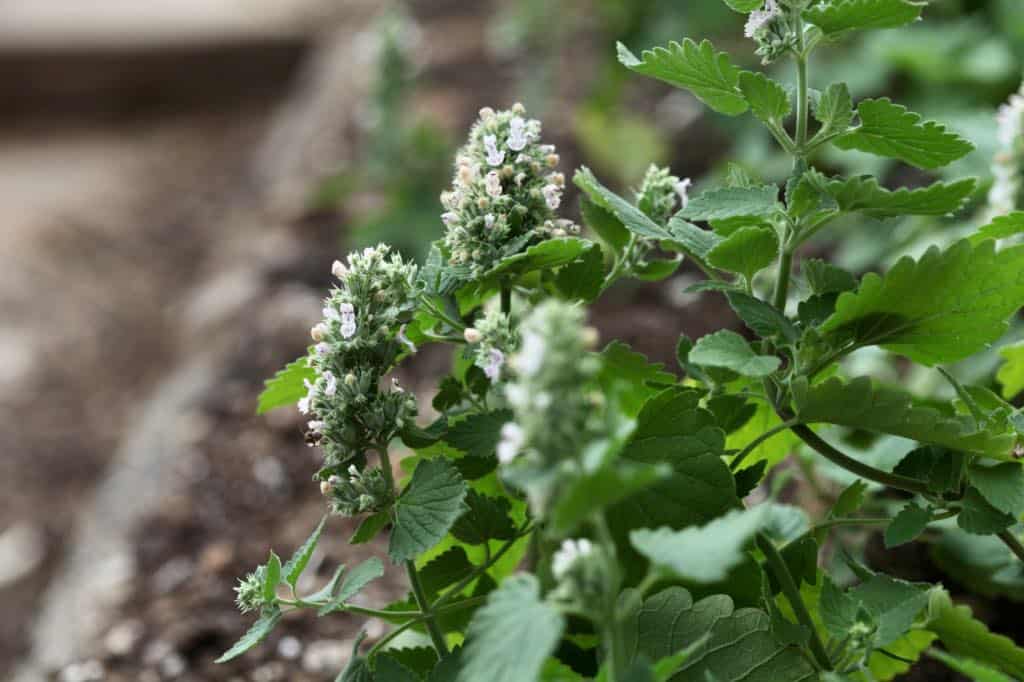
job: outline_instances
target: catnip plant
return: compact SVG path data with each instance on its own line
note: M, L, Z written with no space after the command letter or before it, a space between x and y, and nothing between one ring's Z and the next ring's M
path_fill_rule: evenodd
M800 248L838 217L944 216L958 212L976 192L973 178L891 190L871 176L833 177L813 163L828 146L891 158L928 173L971 152L969 141L885 98L853 100L845 83L812 83L815 48L861 30L898 28L918 20L927 3L900 0L724 0L747 18L745 34L764 66L796 75L792 90L765 72L741 69L708 41L685 40L636 54L619 44L618 59L627 69L685 89L721 116L751 115L792 159L792 175L780 187L734 165L721 185L691 195L691 182L653 166L631 197L617 195L584 166L574 176L589 237L564 213L559 156L520 104L501 112L485 107L456 159L451 188L441 196L443 233L419 267L380 245L340 260L308 353L277 374L260 397L260 411L297 404L308 420L307 441L324 455L315 477L331 514L359 519L351 544L379 541L388 555L338 570L318 592L298 595L296 585L326 527L329 514L285 563L275 554L237 585L237 604L257 619L221 662L257 646L284 616L304 610L382 619L392 629L365 651L359 640L339 681L526 682L541 680L776 682L892 679L928 655L980 681L1024 678L1024 650L987 628L940 585L907 582L872 570L847 554L839 570L823 570L822 548L840 527L882 528L886 547L910 543L940 527L991 538L1024 561L1019 522L1024 506L1020 411L985 386L961 385L946 368L997 343L1024 302L1024 246L1010 243L1024 228L1024 213L1009 212L948 247L901 260L886 273L858 277ZM745 328L678 340L678 368L654 364L619 340L602 340L587 320L587 307L620 279L667 279L686 258L707 277L691 290L725 299ZM754 491L782 458L773 441L846 473L853 480L818 518ZM949 403L847 373L844 358L874 346L944 376L957 397ZM389 377L428 343L452 347L453 368L426 407ZM902 437L909 445L897 465L885 469L844 450L843 433L852 431ZM358 594L384 572L385 562L407 573L408 597L394 603L367 607Z

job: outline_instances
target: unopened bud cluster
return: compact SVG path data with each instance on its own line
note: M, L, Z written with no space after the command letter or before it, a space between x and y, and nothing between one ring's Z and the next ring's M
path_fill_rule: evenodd
M1016 93L998 111L998 135L999 149L994 159L992 167L994 182L988 197L988 220L1011 213L1024 207L1024 86Z
M477 320L474 326L465 330L464 337L473 352L475 365L481 368L486 376L493 382L499 381L507 374L506 367L510 356L517 346L517 335L511 328L508 316L496 310L491 310Z
M691 182L689 178L682 180L671 174L668 168L660 168L653 163L648 169L640 186L635 193L636 202L639 209L653 221L664 226L679 209L685 209L689 202L688 192ZM628 268L633 271L644 268L648 264L647 258L657 247L656 240L639 239L629 254Z
M762 57L762 62L767 65L773 62L790 50L796 47L798 40L787 12L788 7L784 0L766 0L762 8L751 12L745 27L745 33L746 37L754 40L757 44L756 54Z
M404 326L411 318L417 306L416 265L406 262L383 245L350 254L346 263L336 262L332 270L340 283L324 303L324 319L310 331L315 344L307 362L316 372L315 380L307 382L308 394L299 403L299 409L310 417L307 441L322 448L326 464L318 475L323 480L342 471L351 462L363 466L366 450L387 444L402 427L413 420L417 412L415 398L393 383L391 387L382 386L382 377L411 345L404 337Z
M608 564L610 558L602 548L585 538L564 540L551 557L551 572L558 585L551 594L552 598L564 603L576 605L584 609L593 608L595 604L601 604L612 588Z
M589 352L597 345L597 331L584 325L584 313L579 307L550 299L539 305L524 320L520 328L521 338L519 349L510 360L515 379L506 385L505 395L513 412L513 420L503 427L496 455L503 464L553 472L548 485L527 491L537 512L546 505L546 492L541 488L548 488L556 482L558 470L575 470L575 457L601 426L599 393L587 391L600 366L598 358Z
M239 579L239 584L234 588L236 593L236 604L242 613L259 610L265 605L264 585L266 574L266 567L262 564L254 572L250 573L243 579Z
M546 238L563 237L578 233L579 229L572 221L557 218L565 183L564 175L556 171L559 159L554 146L541 144L541 121L526 118L523 106L518 103L510 110L496 112L489 108L482 109L478 120L471 130L467 144L456 155L456 169L451 190L443 193L441 199L444 211L442 218L446 228L443 244L453 265L466 265L474 276L487 272L502 259Z
M321 484L321 490L329 497L333 511L344 516L354 516L364 513L372 513L386 509L392 500L393 490L380 467L368 468L361 471L354 465L350 465L346 476L333 475Z

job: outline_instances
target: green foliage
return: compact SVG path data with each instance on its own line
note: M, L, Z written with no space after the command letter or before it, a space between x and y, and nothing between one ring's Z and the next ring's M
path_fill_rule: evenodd
M240 656L260 643L269 635L279 622L282 616L281 609L277 605L264 608L259 617L242 637L227 651L217 659L216 663L224 663Z
M689 361L700 366L721 368L733 371L743 376L760 377L769 375L778 369L781 363L778 357L758 355L742 337L734 332L723 330L701 338L689 354Z
M1024 342L1000 348L1000 354L1004 360L1004 364L1000 368L996 376L997 381L1002 385L1002 396L1008 400L1017 396L1024 388Z
M781 208L777 201L778 189L774 186L765 185L756 187L728 187L706 191L690 200L687 207L678 214L682 217L691 220L717 221L741 217L761 217L770 216Z
M975 191L976 181L970 178L951 183L937 182L926 188L911 190L904 188L894 191L882 188L877 179L871 176L861 176L839 180L828 180L817 174L812 174L813 182L838 205L839 210L846 212L860 212L875 218L888 218L909 215L943 215L956 212L962 208Z
M937 634L944 647L953 655L969 657L987 664L1014 678L1024 678L1024 649L1017 646L1007 637L993 633L980 621L975 618L968 606L954 605L947 592L941 589L933 591L929 604L929 620L926 627Z
M766 123L777 124L781 123L792 111L788 95L785 89L780 84L761 73L744 71L739 76L739 88L748 103L753 114Z
M813 5L802 13L805 20L821 29L826 35L833 36L851 30L896 28L917 20L928 3L909 0L834 0L829 2L812 4Z
M306 358L302 357L290 363L265 382L265 388L259 397L257 413L262 414L279 407L293 405L306 395L307 388L304 382L313 380L316 376L313 368L309 367Z
M464 481L454 466L442 460L423 460L418 465L406 490L396 503L394 513L394 526L391 535L388 553L392 561L397 564L411 559L431 548L442 540L466 508L464 502L467 491Z
M778 255L779 245L778 237L773 229L758 227L744 227L732 233L708 252L707 259L710 264L727 271L742 274L749 283L755 274L772 263Z
M923 533L931 519L931 511L913 503L909 503L896 516L886 530L885 535L885 544L888 549L911 542Z

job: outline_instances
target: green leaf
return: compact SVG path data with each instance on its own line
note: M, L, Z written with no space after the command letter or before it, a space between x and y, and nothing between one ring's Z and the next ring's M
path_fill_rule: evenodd
M828 423L895 435L918 441L1002 459L1010 458L1014 437L1005 433L995 433L980 429L973 418L965 415L948 415L931 408L915 406L909 395L896 390L873 387L870 378L862 377L846 383L836 377L812 386L802 377L793 381L792 392L798 418L803 424Z
M666 239L671 237L668 231L654 222L638 208L616 194L600 183L589 168L583 166L578 169L574 176L574 182L590 199L597 206L607 211L620 221L625 228L640 237L651 239Z
M308 391L305 385L304 380L312 381L316 378L315 370L307 365L307 357L303 356L289 364L264 383L265 387L258 400L257 414L263 414L275 408L296 404L301 398L305 397Z
M778 202L778 188L772 184L753 187L723 187L704 192L690 200L685 209L681 210L677 215L688 220L719 221L742 217L764 217L769 216L780 210L781 206Z
M483 458L493 456L500 438L500 431L503 425L512 419L512 413L507 410L498 410L491 412L475 414L451 426L444 439L449 446L466 454L465 456Z
M374 539L387 525L390 521L390 514L386 511L381 511L364 518L348 542L353 545L364 544Z
M735 11L742 13L748 13L760 8L763 4L763 0L724 0L725 4Z
M833 36L849 30L880 29L896 28L917 20L928 3L909 0L832 0L831 2L814 4L802 14L806 21L817 26L828 36Z
M929 509L923 508L913 503L908 503L896 516L885 531L884 541L887 548L891 548L911 542L923 533L931 519L931 513Z
M747 101L753 114L758 118L768 123L781 123L791 112L791 106L788 93L780 84L759 72L743 71L739 77L739 87Z
M978 535L991 535L1004 531L1017 521L1014 517L999 510L989 503L975 487L969 487L962 500L962 509L957 518L958 526L966 532Z
M555 650L565 626L564 618L556 607L541 600L539 582L533 575L516 575L505 580L497 590L490 595L486 604L476 612L470 624L467 641L463 654L464 664L457 678L457 682L536 682L546 660Z
M275 602L277 598L276 589L281 581L282 568L280 558L271 550L264 575L263 592L264 602L271 603Z
M397 564L411 559L431 548L443 539L457 519L465 510L466 485L458 471L452 464L440 459L420 461L408 486L396 502L394 508L395 520L388 551L392 561Z
M682 255L669 259L652 259L644 263L633 268L632 274L636 278L642 281L653 282L661 281L673 275L679 268L683 261Z
M757 355L743 337L736 333L728 330L722 330L700 338L689 354L689 361L699 366L729 369L742 375L756 378L770 375L779 368L781 362L778 357Z
M944 126L933 121L921 122L921 116L893 103L887 98L862 100L858 105L860 125L851 131L837 138L833 143L839 148L845 150L853 149L876 155L898 159L922 169L935 169L946 165L966 155L975 148L972 144L955 133L948 132Z
M398 661L385 652L375 657L375 666L373 682L421 682L421 678Z
M884 575L878 574L849 591L849 595L862 604L874 617L878 627L873 638L874 647L884 647L899 639L910 630L916 618L928 603L929 592L916 585Z
M332 589L328 596L327 602L318 611L319 617L338 611L344 610L344 604L363 589L366 585L384 574L383 564L379 558L371 557L347 573L336 593Z
M336 570L331 580L318 591L305 597L304 600L310 602L323 602L332 599L338 587L346 569L346 565L340 565Z
M617 462L610 466L606 466L594 471L582 474L562 489L550 513L552 531L568 533L585 520L593 517L594 513L619 502L661 480L668 478L671 474L671 469L664 465L641 465L630 462Z
M1005 361L998 371L996 377L997 381L1002 385L1002 394L1005 399L1010 400L1017 396L1024 388L1024 341L1000 348L999 353Z
M802 262L803 273L814 294L821 294L840 293L857 289L857 281L854 275L826 261L819 259L807 259Z
M716 51L710 41L705 40L699 46L691 39L684 39L682 44L672 41L666 46L643 51L640 60L622 43L617 43L618 59L623 65L634 71L666 82L674 86L689 90L700 100L717 112L732 116L744 113L748 107L746 100L738 90L739 72L726 53Z
M1017 646L1007 637L990 632L987 626L975 618L968 607L954 605L949 596L944 590L934 590L929 606L930 619L926 627L937 634L947 650L954 655L970 657L983 663L997 668L1006 674L1018 679L1024 678L1024 649Z
M264 640L270 633L281 619L282 613L279 607L275 605L263 609L259 617L250 628L230 649L217 659L215 663L224 663L237 657L249 650Z
M970 658L962 657L956 657L938 649L931 649L927 655L942 662L950 668L966 676L975 682L1013 682L1013 680L997 670Z
M822 587L818 607L821 621L826 631L830 636L841 640L848 636L852 628L857 624L862 605L859 601L836 586L827 574L822 577Z
M882 188L875 177L865 175L844 179L827 179L819 174L811 176L818 187L833 199L843 212L860 212L879 219L909 215L941 216L957 212L964 206L974 193L976 181L973 177L953 182L937 182L927 187L912 190L904 188L894 191Z
M483 277L487 280L494 280L498 278L519 277L531 272L548 270L571 263L577 259L591 243L585 240L568 237L570 238L548 239L529 247L524 251L504 258Z
M1024 233L1024 212L1018 211L994 218L991 223L982 227L974 234L968 237L972 244L976 244L987 239L1004 239Z
M993 241L985 241L976 246L963 239L942 252L933 246L918 261L904 257L883 277L870 273L865 275L857 292L844 293L837 300L835 312L821 327L821 331L840 341L848 340L858 346L879 345L926 365L955 362L974 354L1000 338L1008 329L1008 320L1024 302L1024 280L1018 276L1024 268L1024 244L995 252Z
M970 482L992 506L1001 511L1016 517L1024 516L1024 469L1019 462L1007 462L993 466L984 466L978 463L973 464L968 471Z
M359 648L366 635L365 631L360 631L353 644L348 663L342 672L336 678L335 682L375 682L373 673L370 668L368 659L359 654Z
M821 125L820 135L826 135L846 131L849 127L853 119L853 108L851 96L846 83L834 83L823 92L814 109L814 116Z
M757 411L757 405L750 401L745 396L724 394L710 397L707 401L706 407L714 415L716 423L727 435L733 433L742 428L753 418Z
M637 618L639 652L654 660L661 660L690 647L694 647L677 673L670 678L674 682L796 682L815 680L818 675L796 647L782 647L769 631L770 621L768 614L756 609L735 609L731 598L725 595L709 596L694 604L691 594L681 587L671 587L645 600Z
M669 243L676 246L686 254L700 263L705 264L710 251L722 241L722 237L709 230L703 229L685 220L678 213L670 219L667 228L670 234Z
M561 268L556 274L555 283L560 293L567 299L590 302L600 294L606 276L603 252L597 243L590 245L577 260Z
M678 576L700 583L711 583L724 579L732 569L744 560L746 546L755 533L760 530L765 520L764 507L759 507L749 510L735 510L703 526L676 531L666 528L651 530L644 529L633 531L630 535L633 546L654 564Z
M650 363L644 355L633 350L626 344L620 341L613 341L600 353L602 368L597 378L604 395L615 395L619 402L619 407L626 416L634 416L639 413L646 401L660 391L666 384L670 385L677 382L677 376L665 371L663 363Z
M419 577L424 591L430 601L434 600L444 588L448 587L469 576L475 568L469 559L464 548L460 546L453 546L424 565L419 571Z
M961 453L936 446L923 446L910 452L895 466L894 473L921 480L927 483L929 491L938 494L958 492L966 472L966 457Z
M773 306L750 295L739 292L728 292L726 296L730 306L747 326L759 336L763 338L777 337L786 342L795 342L799 336L798 332L789 319Z
M610 246L617 253L622 253L628 243L630 232L612 212L585 197L581 197L580 204L583 221L600 239Z
M727 271L742 274L749 282L755 274L776 260L779 250L779 243L777 233L772 228L746 227L738 230L725 239L711 250L708 255L708 262L717 267Z
M284 566L282 570L285 580L290 586L294 588L298 579L308 564L316 547L328 516L324 516L314 531L304 543L292 556Z
M456 522L451 529L452 534L461 541L471 545L479 545L493 539L507 540L516 536L516 528L510 516L510 502L502 497L489 497L474 490L470 489L466 498L468 509Z

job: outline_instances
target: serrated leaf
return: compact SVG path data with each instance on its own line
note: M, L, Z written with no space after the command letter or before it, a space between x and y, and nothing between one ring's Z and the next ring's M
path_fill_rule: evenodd
M1024 341L1000 348L999 353L1004 362L1000 367L996 375L997 381L1001 384L1003 397L1008 400L1012 399L1024 390Z
M947 415L931 408L915 406L909 395L893 389L875 388L867 377L861 377L846 383L835 377L811 387L805 378L796 379L791 386L798 419L805 424L828 423L895 435L918 441L1002 459L1010 458L1014 440L1010 434L980 430L974 418L963 415Z
M974 244L989 239L999 240L1015 236L1024 233L1024 212L1018 211L1006 215L997 217L988 224L982 227L974 234L967 238Z
M942 216L960 211L973 194L976 186L975 178L968 178L954 182L937 182L927 187L912 190L904 188L894 191L882 188L875 177L865 175L844 179L826 179L822 176L817 176L817 183L820 189L834 199L843 212L860 212L878 219L911 215Z
M962 507L961 511L957 518L957 525L966 532L978 535L991 535L1004 531L1016 522L1014 516L1005 513L996 508L987 501L975 487L969 487L961 501Z
M597 378L602 390L606 395L616 395L620 403L619 407L626 416L635 416L641 409L647 400L661 390L663 385L677 383L677 376L665 371L663 363L652 363L642 354L632 350L628 345L620 341L613 341L600 354L602 369Z
M452 585L473 573L474 566L469 560L465 550L460 546L453 546L438 556L432 559L419 570L419 577L424 591L429 601L433 601L443 589Z
M678 213L670 219L667 227L669 234L668 241L701 264L706 263L708 253L722 241L722 237L709 230L703 229L685 220Z
M470 624L466 646L463 651L463 666L458 675L457 682L536 682L546 660L555 650L565 626L564 618L556 607L541 600L539 581L532 575L516 575L505 580L498 589L489 596L487 603L476 612Z
M531 272L547 270L569 264L576 260L591 243L585 240L569 237L568 238L548 239L529 247L524 251L504 258L493 268L482 277L487 280L493 280L498 278L519 277Z
M853 149L880 156L894 158L923 169L935 169L947 165L974 150L974 145L956 134L948 131L944 126L932 121L921 122L921 116L893 103L887 98L862 100L858 105L860 125L849 132L835 139L834 145L843 150Z
M640 60L622 43L617 44L618 58L621 63L631 70L691 91L696 97L718 113L734 116L744 113L749 106L738 89L739 70L734 66L726 53L716 51L710 41L705 40L699 45L689 39L684 39L682 43L670 42L668 46L643 51Z
M573 301L591 302L600 294L606 276L603 252L598 244L591 244L578 259L559 269L555 277L555 283L562 296Z
M700 338L689 353L689 362L704 367L714 367L728 369L744 376L755 377L768 376L779 368L781 361L776 356L764 356L756 354L745 339L737 333L727 330L722 330Z
M826 261L819 259L808 259L802 262L803 273L814 294L842 293L846 291L851 291L857 288L857 281L854 275Z
M290 586L294 588L298 579L307 566L318 543L328 516L324 516L316 528L304 543L292 556L286 563L282 569L285 580Z
M932 445L917 448L906 454L894 469L895 473L917 479L926 482L929 491L938 494L959 491L966 471L966 458L964 454L941 447Z
M712 249L708 255L708 262L720 269L741 274L749 281L755 274L776 260L779 250L779 243L777 233L772 228L746 227L736 231Z
M445 436L444 441L451 447L464 453L469 457L486 458L494 455L498 443L500 439L500 431L503 425L512 419L512 413L506 409L492 412L474 414L452 425Z
M671 677L672 682L791 682L811 681L817 678L816 672L796 647L782 647L770 632L770 617L757 609L735 609L731 598L725 595L709 596L696 603L685 589L673 586L646 599L637 618L639 651L651 659L661 659L693 646L678 672Z
M581 522L592 517L597 512L621 501L659 481L671 476L671 469L665 465L641 465L626 461L580 475L562 489L550 513L550 521L553 532L570 532Z
M509 514L511 506L507 499L500 497L489 497L470 488L466 500L468 509L453 525L451 532L459 540L471 545L479 545L491 540L507 540L516 536L516 528Z
M346 569L346 565L339 565L335 571L331 580L319 590L314 593L304 597L304 600L310 602L322 602L330 600L336 592L338 586Z
M829 635L835 638L842 639L848 636L851 630L857 623L862 604L852 596L837 587L830 577L826 573L822 580L822 587L818 604L818 610L822 624Z
M727 299L730 306L747 327L763 338L777 337L786 342L795 342L799 336L798 332L789 319L773 306L745 293L737 292L727 292Z
M970 657L997 668L1006 674L1018 679L1024 679L1024 649L1017 646L1008 637L990 632L987 626L975 618L969 607L954 605L949 596L944 590L935 590L929 605L929 613L931 617L926 627L937 634L945 647L952 654Z
M735 11L742 13L748 13L760 8L763 4L763 0L724 0L725 4Z
M277 597L276 593L276 589L281 581L282 569L280 558L271 550L269 559L265 567L263 587L262 585L264 603L271 603L275 602Z
M849 30L881 29L896 28L917 20L927 3L908 0L832 0L828 2L819 2L803 12L804 20L819 27L827 36L834 36Z
M364 544L374 539L387 525L390 521L390 514L386 511L382 511L366 517L362 520L358 527L349 540L349 543L355 545Z
M974 682L1013 682L1013 680L997 670L970 658L953 656L943 651L936 649L931 649L927 655L942 662L948 667L968 677Z
M762 528L765 520L764 507L758 507L750 510L735 510L701 527L673 530L666 528L651 530L644 529L633 531L630 535L632 545L655 565L675 575L700 583L710 583L724 579L732 569L745 559L745 547L756 532Z
M344 610L344 603L356 595L368 584L384 574L383 564L379 558L371 557L346 573L340 587L336 592L332 590L325 604L318 611L318 615L323 616L336 611Z
M834 83L823 93L814 108L814 116L823 128L819 134L826 135L844 131L848 129L853 119L853 108L851 96L846 83Z
M754 402L749 400L745 396L724 394L710 397L707 401L706 407L714 416L717 424L727 435L733 433L747 424L756 413L757 407Z
M885 547L891 548L911 542L923 533L931 519L931 511L921 507L911 502L899 512L886 529L884 537Z
M275 605L263 609L259 617L245 634L226 652L217 659L216 663L224 663L241 655L256 646L267 637L281 619L282 615L280 608Z
M395 520L388 551L392 561L397 564L411 559L431 548L443 539L457 519L465 510L466 485L458 471L452 464L440 459L422 460L414 472L409 484L394 506Z
M992 466L984 466L978 463L973 464L967 472L971 483L992 506L1001 511L1017 518L1024 514L1024 469L1019 462L1008 462Z
M390 655L389 652L384 652L374 658L375 664L375 668L373 678L373 682L421 682L421 678L415 673Z
M585 197L581 197L580 206L584 225L590 228L600 239L613 248L616 253L621 253L628 243L630 232L612 212Z
M649 239L669 239L670 235L664 227L658 225L639 209L600 183L589 168L583 166L578 169L574 176L574 182L589 198L595 205L607 211L620 221L627 230L641 237Z
M314 381L316 375L315 370L307 365L307 357L303 356L287 365L264 383L265 388L261 393L258 400L257 414L263 414L273 409L295 404L307 394L308 390L305 385L304 380Z
M743 217L762 217L769 216L782 208L778 201L778 188L772 184L753 187L723 187L704 192L690 200L685 209L681 210L677 215L688 220L719 221Z
M781 123L791 112L791 106L788 93L780 84L759 72L743 71L739 77L739 88L749 105L752 112L758 118L768 123Z
M884 277L871 273L865 275L858 290L842 294L837 301L835 313L824 322L820 331L836 339L848 340L858 347L878 345L927 365L955 362L976 353L997 340L1007 331L1009 318L1024 304L1024 280L1018 276L1024 268L1024 244L996 252L992 241L985 241L976 246L963 239L942 252L933 246L918 261L903 257Z
M916 618L928 603L929 592L916 585L884 575L878 574L849 591L848 594L863 605L875 618L878 628L873 636L873 642L876 647L883 647L896 641L909 631Z
M388 647L386 652L389 657L400 663L406 668L417 674L419 680L426 678L438 667L438 655L431 645L404 647L399 648L393 647Z

